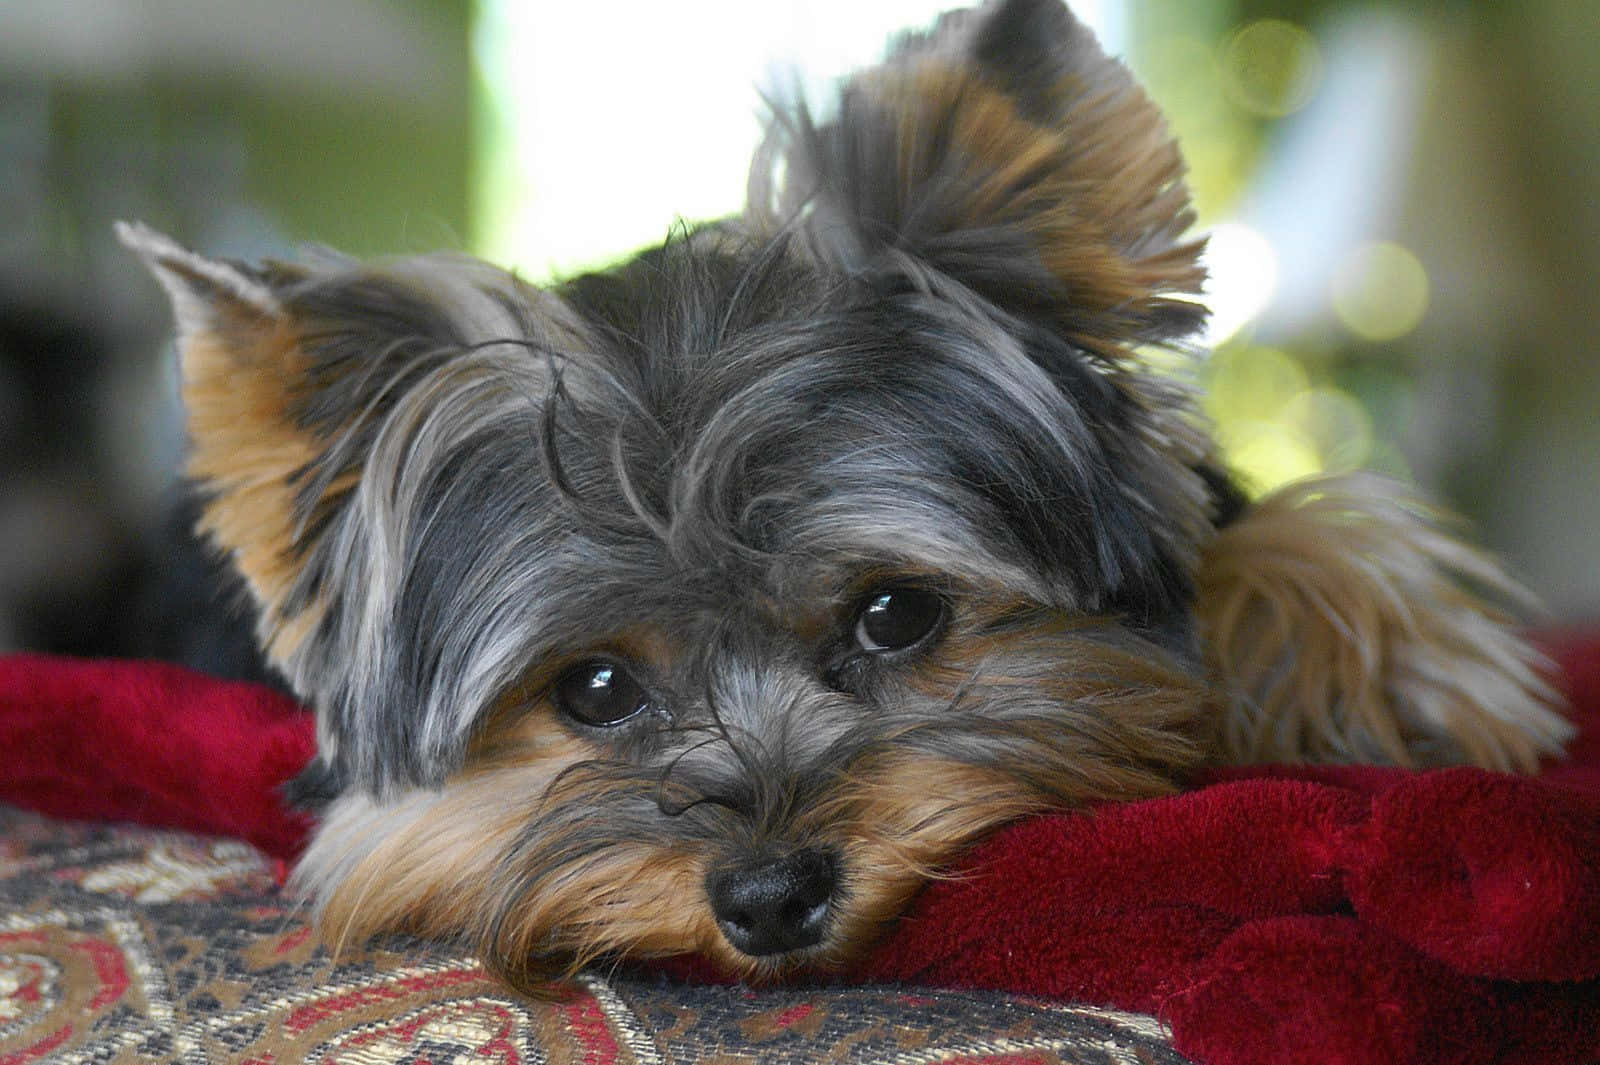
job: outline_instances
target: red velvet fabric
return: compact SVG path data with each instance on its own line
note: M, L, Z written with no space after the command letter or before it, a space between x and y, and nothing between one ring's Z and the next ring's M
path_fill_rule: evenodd
M316 747L311 716L293 700L265 686L221 681L166 663L75 659L22 654L0 657L0 800L56 817L85 820L118 820L242 838L274 858L292 860L306 844L311 822L283 806L277 789L309 761Z
M973 850L954 877L934 883L852 979L1015 991L1150 1012L1168 1024L1178 1050L1207 1065L1445 1065L1580 1065L1600 1059L1600 641L1571 640L1554 646L1582 733L1567 760L1530 779L1462 769L1420 772L1367 768L1265 768L1219 773L1208 785L1176 797L1032 819L1010 826ZM283 860L299 852L308 826L278 804L276 788L306 761L313 747L311 722L292 702L258 687L214 681L162 664L0 657L0 799L61 817L131 820L241 837Z

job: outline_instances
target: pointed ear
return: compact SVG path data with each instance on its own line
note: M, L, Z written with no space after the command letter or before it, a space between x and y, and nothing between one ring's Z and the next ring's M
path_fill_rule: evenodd
M549 352L577 350L581 326L560 301L489 265L462 257L425 256L372 266L332 260L305 267L268 264L258 267L207 259L142 226L121 225L118 236L142 257L171 297L178 321L183 396L192 441L188 470L204 497L201 530L230 556L260 609L257 638L269 658L318 711L320 752L344 776L370 788L395 780L421 781L445 770L500 677L441 678L424 667L440 654L430 640L467 639L464 625L448 626L416 605L430 593L407 585L415 554L441 550L424 535L447 525L445 511L470 530L494 527L460 498L462 457L498 425L525 455L532 412L546 387ZM395 622L404 609L420 616L413 626ZM432 705L459 710L459 720L431 712ZM484 691L443 690L472 681Z
M188 471L207 495L201 529L228 551L261 610L264 650L280 668L302 636L287 603L299 567L296 527L302 517L295 498L297 479L313 466L325 447L297 413L308 369L295 322L278 295L305 278L302 272L282 267L259 269L203 258L148 227L119 222L117 233L122 242L140 255L170 297L177 322L183 394L191 442Z
M931 32L903 39L882 65L859 74L843 85L836 116L818 125L801 106L778 110L752 172L750 213L758 227L796 226L822 262L852 272L875 272L909 256L1016 312L1043 319L1090 351L1177 338L1197 330L1205 311L1182 297L1197 293L1203 279L1199 242L1182 241L1192 219L1180 155L1159 113L1121 64L1109 58L1059 0L1006 0L942 18Z

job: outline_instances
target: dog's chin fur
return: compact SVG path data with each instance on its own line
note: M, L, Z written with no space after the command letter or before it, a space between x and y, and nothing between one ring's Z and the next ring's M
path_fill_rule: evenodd
M779 107L755 164L745 214L688 231L620 266L540 290L486 264L454 257L253 267L205 259L140 226L121 230L173 296L205 532L231 557L258 605L260 647L319 714L319 754L300 788L330 798L296 878L336 945L399 931L461 941L523 989L597 958L697 952L752 980L847 965L962 848L1003 823L1034 812L1165 793L1208 764L1269 760L1455 762L1529 771L1567 736L1537 659L1490 600L1515 600L1515 588L1482 556L1446 537L1431 514L1370 477L1312 482L1251 504L1228 482L1186 385L1145 368L1139 348L1182 348L1200 325L1198 256L1179 156L1149 100L1055 0L1011 0L947 17L844 85L833 114ZM573 679L637 697L608 723ZM784 891L782 914L752 916L729 896Z

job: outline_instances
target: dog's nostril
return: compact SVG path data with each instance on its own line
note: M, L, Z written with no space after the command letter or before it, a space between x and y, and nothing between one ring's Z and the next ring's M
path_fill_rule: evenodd
M831 854L818 850L802 850L782 857L764 858L716 871L707 878L707 890L717 923L730 943L741 952L754 956L781 954L820 943L838 878Z

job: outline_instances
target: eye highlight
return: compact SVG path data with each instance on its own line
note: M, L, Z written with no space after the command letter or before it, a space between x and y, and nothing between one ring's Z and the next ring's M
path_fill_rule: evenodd
M874 654L885 654L910 648L925 642L938 631L945 619L947 611L944 599L934 592L914 587L891 587L879 589L868 596L857 613L853 635L857 647L862 651Z
M594 660L570 669L558 678L551 690L551 700L560 711L583 724L598 727L617 725L639 714L651 704L649 694L622 664L609 660Z

